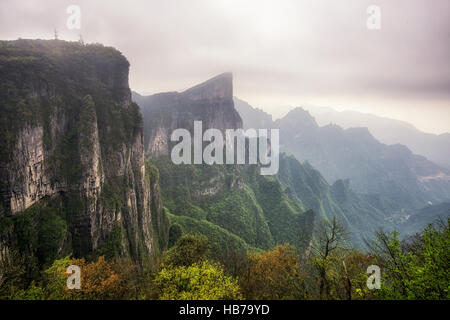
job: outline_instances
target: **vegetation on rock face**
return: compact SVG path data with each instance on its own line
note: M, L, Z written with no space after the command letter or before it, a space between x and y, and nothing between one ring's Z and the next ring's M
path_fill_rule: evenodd
M203 236L186 235L177 240L176 245L168 250L164 255L163 264L170 266L188 266L203 259L205 256L206 252L209 248L209 243L207 238Z
M97 44L87 44L54 40L20 40L14 41L2 41L0 47L0 140L2 144L0 152L0 197L1 209L0 236L5 239L5 246L36 257L41 267L70 252L77 257L103 254L109 258L115 255L131 256L135 259L146 260L166 247L168 227L160 202L157 187L157 171L150 165L146 166L146 178L141 176L143 154L139 156L142 147L143 121L138 106L131 101L131 93L128 86L128 61L119 51ZM52 201L41 201L50 197ZM35 206L29 207L35 201Z
M85 109L94 103L99 125L99 133L102 141L104 146L120 147L121 142L134 137L140 114L137 106L133 105L126 110L118 105L124 96L130 95L121 71L127 72L129 63L118 51L99 45L85 45L60 41L18 40L13 42L3 41L0 47L0 75L1 79L0 96L2 102L1 137L5 144L2 150L2 160L6 161L9 157L19 130L26 126L44 125L47 147L55 146L56 141L51 141L52 133L48 131L51 118L57 116L63 108L69 127L71 120L83 119L92 117L92 113L86 114ZM87 94L91 97L86 100Z
M169 230L168 247L170 249L183 234L183 231L180 225L176 223L174 223L170 226Z
M449 261L450 243L448 221L427 228L420 234L402 241L396 233L378 232L362 252L353 246L380 225L386 211L395 210L396 205L382 196L353 193L347 180L338 180L330 186L308 162L301 164L293 156L280 155L280 172L274 177L261 176L256 165L174 165L166 156L142 162L143 154L134 153L142 147L142 119L137 105L131 102L124 70L128 70L128 62L119 52L99 45L86 45L56 41L36 41L21 40L14 42L0 42L0 102L0 140L5 142L0 151L0 170L12 161L12 153L21 130L28 127L42 126L45 168L53 181L69 186L55 195L45 197L22 212L12 212L2 197L0 204L0 299L449 299ZM81 180L98 145L101 159L98 170L104 172L98 198L80 195ZM379 265L382 271L381 290L369 290L366 285L368 265ZM66 285L68 266L73 264L81 267L81 290L69 290ZM428 213L439 216L446 207L429 207L411 218L421 224ZM101 230L92 230L89 225L94 219L105 222ZM207 117L213 116L213 108L203 100L200 110L208 110ZM94 249L91 233L101 233ZM94 206L92 216L79 214ZM138 166L127 167L129 162L139 162ZM264 114L261 121L272 122ZM188 107L197 112L194 103ZM130 212L133 204L138 212Z
M47 265L60 256L62 252L66 251L66 241L68 230L66 218L67 212L66 208L61 203L61 198L45 200L31 207L19 215L7 217L6 216L0 217L1 233L14 235L15 248L21 253L26 255L30 262L29 266Z
M303 245L302 240L310 236L314 217L313 212L305 212L300 203L295 199L291 199L284 191L278 180L270 177L260 176L256 166L238 166L216 165L212 166L202 165L175 165L166 157L160 157L152 161L159 168L163 202L171 214L171 224L178 224L184 233L192 232L203 234L222 250L230 246L229 236L211 236L218 231L224 229L228 233L220 232L222 235L231 234L246 246L262 249L270 249L276 244L288 242L299 248Z
M178 225L181 227L183 234L191 234L199 236L204 236L208 238L210 244L210 248L207 252L209 258L217 260L223 263L228 268L232 268L233 261L228 260L233 256L245 254L247 250L251 248L243 239L216 225L206 220L197 220L189 217L181 216L177 216L168 214L171 225Z
M95 253L98 255L106 257L108 259L113 259L121 255L121 248L123 241L124 231L120 224L115 223L110 233L107 241L103 243L101 247Z

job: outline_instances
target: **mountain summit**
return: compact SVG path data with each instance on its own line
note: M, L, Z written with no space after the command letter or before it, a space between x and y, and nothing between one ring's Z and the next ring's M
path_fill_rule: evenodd
M202 121L204 130L211 128L219 129L223 132L227 129L236 129L242 127L242 120L234 106L233 96L232 73L224 73L217 76L180 93L176 92L160 93L148 96L141 96L133 91L133 100L140 105L144 120L144 130L145 152L148 157L155 157L169 154L170 146L170 135L175 129L184 128L193 131L193 125L194 121Z
M183 97L193 100L203 100L226 99L232 99L233 95L233 87L232 83L233 77L232 73L226 72L212 78L185 91L182 93Z

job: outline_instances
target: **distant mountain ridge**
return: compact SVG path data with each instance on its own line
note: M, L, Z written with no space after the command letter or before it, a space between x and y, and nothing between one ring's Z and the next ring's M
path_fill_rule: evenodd
M422 132L411 124L407 122L355 111L337 111L329 107L320 107L308 105L303 108L309 111L315 118L319 125L322 126L332 123L336 124L345 129L352 127L367 127L373 136L382 143L389 144L402 144L408 147L413 153L425 156L430 160L450 170L450 133L444 133L440 135Z
M330 184L322 176L309 162L302 163L292 156L280 154L280 170L275 177L263 177L255 174L255 166L193 165L173 165L167 155L169 149L168 134L177 126L191 130L194 120L206 120L206 128L217 124L219 129L248 127L265 128L277 127L278 123L268 114L235 97L231 102L232 94L226 88L232 88L230 76L218 76L188 90L183 93L163 93L145 97L134 93L133 98L140 106L144 117L146 149L147 155L159 169L163 202L168 210L172 228L179 225L183 231L203 234L212 238L218 252L229 250L228 242L238 249L246 246L264 248L286 241L298 246L303 245L299 237L309 241L316 222L335 216L352 232L353 243L358 246L378 228L393 229L395 223L391 216L402 211L397 203L377 194L362 194L352 190L350 180L338 180ZM285 120L298 130L292 137L299 134L308 137L312 131L319 135L321 130L313 118L305 110L297 109ZM162 144L155 148L155 132L164 132L164 139L159 139ZM364 139L372 136L366 129L361 129L356 138ZM222 106L217 101L223 101L228 114L224 119ZM224 96L216 92L227 92Z
M308 161L323 174L329 183L342 179L350 179L351 188L362 193L383 195L395 201L400 205L417 209L423 207L429 202L435 203L446 201L450 198L450 172L421 156L415 155L405 146L399 144L391 145L382 144L374 138L367 128L360 127L344 129L335 124L320 126L309 112L302 108L295 108L282 118L273 122L271 126L280 129L280 137L281 149L296 156L301 161ZM252 110L237 103L238 111L243 113L248 119ZM262 116L260 111L254 110L254 119Z
M234 101L235 107L238 111L246 128L264 128L269 129L273 127L273 122L272 115L269 114L260 109L252 107L250 104L234 96Z
M386 146L377 141L366 128L352 128L345 130L336 125L320 127L314 118L304 109L296 108L283 118L273 122L271 116L232 95L232 77L228 74L223 74L185 91L154 94L146 97L133 92L133 100L139 104L144 118L144 137L146 154L159 169L163 202L169 213L171 228L180 227L184 232L204 234L212 239L217 252L229 254L231 246L237 250L246 247L267 248L284 241L300 246L299 237L310 238L316 222L323 218L337 217L352 233L353 244L361 247L364 239L369 237L378 229L406 228L405 220L430 201L437 202L446 199L448 172L423 157L413 155L409 149L401 145ZM193 120L203 120L205 128L280 128L281 150L291 155L280 154L280 170L275 177L264 177L254 174L256 166L192 165L173 165L167 156L170 149L169 134L176 128L192 129Z

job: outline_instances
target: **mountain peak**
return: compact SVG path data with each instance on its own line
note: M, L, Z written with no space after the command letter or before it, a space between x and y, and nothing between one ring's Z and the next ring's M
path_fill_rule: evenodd
M144 97L135 96L136 100L140 107L143 115L144 125L145 130L144 134L145 148L148 157L158 157L162 155L169 155L171 146L170 141L170 135L175 129L182 128L193 132L193 127L194 121L202 121L203 129L207 129L212 128L220 130L224 133L228 129L233 129L242 128L242 120L234 106L232 87L232 73L224 73L180 93L176 92L155 94L150 96Z
M314 117L312 117L310 113L306 110L300 107L297 107L289 111L287 115L280 120L285 120L291 122L295 122L297 126L298 125L305 127L305 126L315 128L319 127Z
M223 99L233 99L233 86L232 84L233 76L231 72L226 72L212 78L185 91L181 93L189 99L194 100L198 100Z

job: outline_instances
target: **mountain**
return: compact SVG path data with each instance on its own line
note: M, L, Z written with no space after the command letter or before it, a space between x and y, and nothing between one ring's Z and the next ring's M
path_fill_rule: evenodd
M421 226L411 221L411 227L408 220L422 209L425 205L445 201L450 198L449 177L448 170L437 165L420 156L414 155L407 147L400 145L386 145L379 142L371 135L367 128L353 128L345 129L331 124L321 127L307 111L298 107L282 118L267 126L280 129L281 150L296 157L281 157L278 178L287 187L290 194L294 194L306 209L312 209L323 217L336 216L346 224L359 240L377 228L407 230L412 233L421 230ZM239 113L244 114L243 119L256 119L256 121L244 121L244 128L251 128L261 123L259 119L263 118L261 111L248 105L240 103L235 105ZM423 215L422 221L427 221L427 216ZM309 174L304 173L309 166ZM431 215L428 221L433 222Z
M178 128L184 128L193 131L193 119L203 121L203 129L214 128L221 130L238 128L242 126L242 121L239 115L234 108L233 98L232 73L224 73L207 81L180 93L176 92L160 93L145 97L133 92L133 100L140 105L143 116L145 133L144 138L146 155L150 157L162 155L168 155L168 151L170 147L170 135L172 131Z
M320 127L309 113L300 107L292 110L283 118L275 121L275 127L280 128L280 141L282 149L292 153L300 160L307 160L324 175L330 183L338 179L350 179L351 188L362 193L379 194L393 200L401 206L407 208L421 208L429 202L435 203L445 201L450 198L450 172L428 160L424 157L413 154L408 148L402 145L386 145L379 142L372 136L367 128L353 128L345 129L333 124Z
M284 154L280 154L280 168L278 174L272 177L260 176L256 165L174 165L168 156L170 145L167 141L170 133L176 128L175 124L192 131L193 120L207 120L206 128L218 125L220 129L248 127L248 123L259 128L269 128L275 126L271 116L260 110L256 110L241 100L234 98L234 103L239 114L234 109L230 93L224 108L232 106L233 110L228 109L229 116L223 121L224 112L216 101L217 91L223 92L232 87L232 78L225 74L214 78L185 92L189 92L202 88L203 93L197 96L208 97L192 101L189 95L175 94L177 103L172 103L172 98L166 100L165 94L158 94L146 97L134 94L134 99L141 107L144 121L149 127L145 129L146 141L150 142L147 154L159 170L161 190L164 204L169 214L171 228L170 234L176 234L175 230L206 235L213 241L216 254L228 256L233 252L248 248L267 249L281 243L288 242L301 249L311 241L315 224L323 218L329 219L336 215L352 233L353 243L361 247L364 239L379 228L394 225L387 219L400 207L377 195L361 195L351 190L349 180L340 180L331 185L323 178L320 172L307 162L302 164L296 158ZM313 129L316 125L312 118L305 118L299 127ZM164 132L164 139L159 139L160 143L156 149L151 141L156 141L155 132ZM204 110L211 110L206 119ZM183 111L182 122L179 117ZM204 92L206 87L211 93ZM220 85L225 87L219 90Z
M303 250L311 238L316 215L310 210L305 210L299 201L289 197L281 183L274 177L260 175L257 165L211 165L174 165L167 157L163 156L153 160L155 164L159 169L163 201L168 211L171 224L170 234L174 228L179 228L185 233L201 234L208 237L212 244L215 258L219 258L227 264L226 258L245 249L268 249L278 244L289 243L296 246L299 250Z
M375 194L370 195L357 193L351 189L349 180L337 180L331 185L323 178L319 171L313 168L308 162L300 163L294 156L290 155L281 154L280 159L280 170L277 177L285 188L285 191L290 197L299 201L305 209L310 209L317 213L321 218L330 219L335 216L351 233L351 239L354 246L361 248L363 247L364 240L372 237L375 231L380 229L393 230L396 226L396 221L390 219L391 215L399 210L398 206L394 203L383 197Z
M167 155L170 149L168 137L172 130L179 128L191 130L195 120L203 120L203 129L216 128L220 130L242 128L242 121L234 106L232 91L232 75L225 73L181 93L158 94L146 97L134 94L134 100L140 105L144 119L144 124L149 126L145 131L145 141L150 142L146 152L159 171L161 192L164 204L168 212L171 227L169 232L170 236L177 234L176 229L186 233L202 234L209 238L213 246L213 254L227 265L229 257L248 249L268 249L277 244L288 242L302 249L311 239L315 216L314 212L305 210L298 200L287 195L284 187L276 177L260 175L258 165L189 165L185 164L175 165Z
M395 203L376 194L368 195L360 194L352 190L348 179L343 180L339 179L330 185L322 175L320 171L315 169L307 159L302 163L292 155L282 153L280 157L279 172L276 177L281 183L289 197L298 200L306 210L311 209L321 218L330 219L335 216L343 223L352 234L352 241L354 245L361 247L364 239L369 237L375 231L381 228L394 229L394 222L388 220L393 213L399 211L400 207ZM235 105L243 120L244 128L271 128L276 126L276 122L272 122L272 117L260 109L254 108L247 103L235 97ZM301 122L293 122L299 129L314 130L317 126L314 119L310 117L303 117ZM283 134L282 127L279 134Z
M159 169L163 202L169 214L171 235L178 234L177 230L187 233L198 233L208 236L214 244L216 254L229 255L234 250L245 248L267 249L276 244L287 242L304 248L304 240L311 241L315 223L322 218L338 217L352 233L352 242L358 246L362 246L363 240L381 228L392 230L429 202L439 202L448 199L450 176L447 170L438 166L401 145L388 146L377 141L366 128L353 128L345 130L335 125L320 127L308 112L300 108L296 108L283 118L275 121L266 113L232 96L232 74L225 73L183 92L162 93L144 97L134 92L133 98L140 106L144 120L144 140L146 144L146 154ZM216 128L220 130L252 127L261 128L279 128L281 147L284 152L295 156L280 154L280 170L276 176L265 177L255 174L257 165L230 166L224 165L174 165L168 156L172 146L169 140L170 133L177 128L185 128L192 132L194 120L203 120L203 129Z
M235 107L242 119L245 128L264 128L268 129L272 128L273 124L273 120L271 115L258 108L254 108L248 103L234 96L234 103Z
M317 121L320 126L324 126L333 123L338 125L345 129L353 127L367 127L372 135L378 140L385 144L402 144L408 147L414 153L424 156L435 163L450 169L450 133L446 133L438 135L422 132L409 123L402 121L354 111L337 111L328 107L304 106Z
M129 63L119 51L98 44L91 45L55 40L0 41L0 138L2 147L0 157L0 251L3 256L14 249L37 260L40 265L50 263L56 258L72 253L76 258L97 253L102 254L128 256L143 264L151 264L159 252L167 246L168 226L167 217L162 209L157 177L151 165L144 162L143 123L138 106L132 102L128 81Z
M439 223L439 221L443 221L445 223L450 217L450 202L446 202L435 205L428 205L422 208L411 213L407 220L399 224L399 230L401 235L410 235L415 233L423 229L432 223Z

